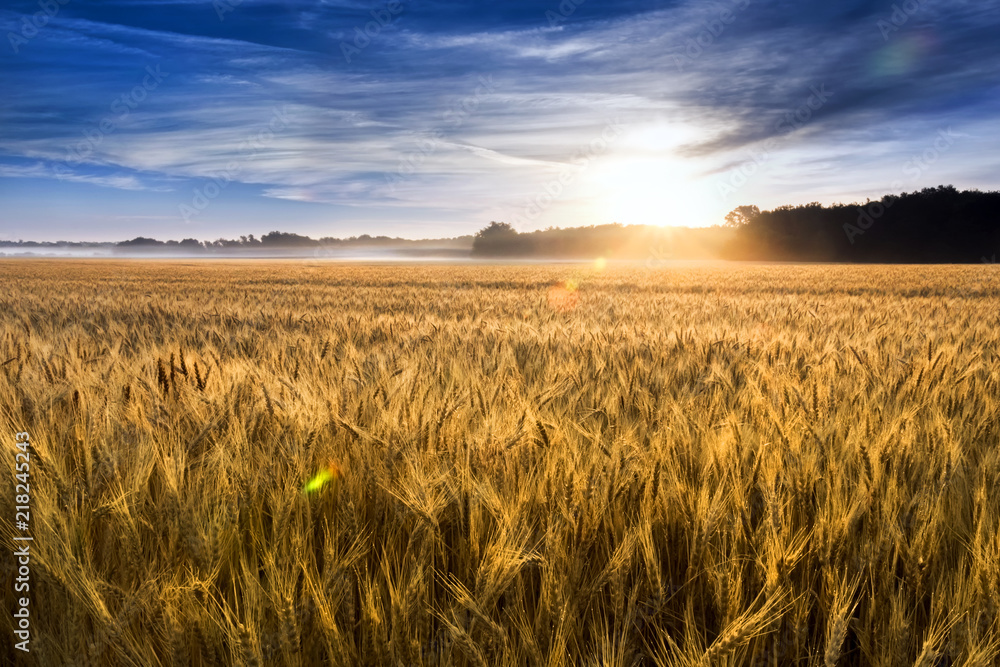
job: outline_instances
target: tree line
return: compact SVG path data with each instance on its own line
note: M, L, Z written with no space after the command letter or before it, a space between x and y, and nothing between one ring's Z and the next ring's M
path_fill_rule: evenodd
M123 252L146 252L169 251L196 252L225 250L244 251L302 249L324 249L360 247L389 247L424 246L436 244L446 247L469 247L471 236L446 239L413 240L384 236L371 236L367 234L346 238L324 237L317 239L293 233L274 231L257 238L254 234L240 236L237 240L223 238L213 241L201 241L191 238L180 240L161 241L153 238L139 237L115 244L115 248Z
M277 230L259 237L250 234L235 239L162 241L144 236L117 243L89 243L0 241L0 248L31 252L67 249L112 251L121 254L262 254L330 252L333 257L341 250L379 248L415 254L441 250L453 257L552 259L632 259L655 263L677 259L728 259L735 260L912 263L949 263L994 262L1000 248L1000 191L958 190L950 184L851 204L782 206L765 212L752 205L738 207L726 216L724 224L703 228L685 228L614 224L520 232L505 222L493 222L473 236L420 240L364 235L346 238L325 237L318 239Z
M753 207L741 207L727 217L727 223L736 230L736 237L727 248L726 256L731 259L898 263L966 263L992 260L1000 246L1000 192L959 191L952 186L939 186L855 204L785 206L762 212Z
M740 206L725 217L725 225L705 228L669 228L615 224L520 233L504 222L494 222L475 235L472 254L481 257L585 258L602 257L626 259L697 259L710 257L735 260L912 263L963 263L993 261L1000 247L1000 192L958 191L952 186L940 186L859 203L825 206L818 203L780 207L763 212L757 206Z
M551 228L530 232L519 233L509 223L494 222L477 233L473 243L473 256L484 258L527 258L590 259L601 257L608 259L634 259L655 261L677 259L707 259L720 258L727 244L734 238L734 231L723 227L691 228L612 224L569 228Z

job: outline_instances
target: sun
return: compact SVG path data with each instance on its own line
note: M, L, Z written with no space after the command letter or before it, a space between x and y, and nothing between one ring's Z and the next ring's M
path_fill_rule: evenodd
M722 218L719 209L721 204L705 183L693 181L682 164L677 161L659 158L620 157L608 160L595 175L596 185L601 193L603 218L626 224L697 227L718 224Z

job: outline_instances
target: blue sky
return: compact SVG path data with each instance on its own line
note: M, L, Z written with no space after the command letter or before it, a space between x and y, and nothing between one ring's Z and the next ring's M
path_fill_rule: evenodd
M870 2L579 0L537 2L193 0L13 0L0 7L0 240L119 240L136 236L212 239L279 230L319 236L385 235L418 238L471 234L495 219L522 230L614 222L702 226L716 224L735 206L847 202L939 184L994 190L998 188L1000 87L1000 1Z

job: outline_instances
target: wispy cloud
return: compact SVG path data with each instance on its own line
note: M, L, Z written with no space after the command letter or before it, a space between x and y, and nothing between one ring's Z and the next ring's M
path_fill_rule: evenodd
M548 21L545 3L514 0L494 6L453 2L412 3L352 65L343 62L338 41L369 21L375 4L359 1L324 2L245 0L220 22L210 3L190 0L146 0L67 6L21 54L0 51L0 83L8 94L0 110L0 179L48 179L53 194L67 181L135 192L174 190L181 205L190 191L241 159L234 198L349 208L356 218L337 208L338 225L360 224L362 210L392 210L392 225L409 211L441 211L443 218L474 227L532 196L613 118L627 127L624 138L601 160L614 165L662 160L664 179L676 177L678 164L687 164L689 180L710 182L740 165L755 146L776 138L782 142L762 173L741 195L765 203L863 194L865 184L901 163L932 131L946 123L979 132L998 112L1000 96L994 74L1000 66L998 3L929 3L886 41L877 26L885 4L860 0L814 6L784 1L586 2L557 26ZM133 89L153 64L171 75L88 153L70 158L68 149L107 119L115 100ZM981 187L1000 164L974 142L957 148L928 178ZM538 225L601 222L601 212L571 196ZM435 131L440 141L405 183L387 189L386 178ZM459 126L444 121L488 73L498 84ZM778 121L806 104L815 85L830 91L829 100L804 123L790 130ZM266 127L275 107L286 108L290 121L247 160L242 147ZM18 0L0 12L0 26L14 27L35 5ZM245 224L233 219L217 233ZM675 196L692 196L684 185Z
M81 173L65 169L59 169L39 163L22 166L6 164L0 164L0 178L19 178L54 179L67 182L92 184L103 187L135 191L146 190L160 192L170 191L170 187L160 186L153 186L143 183L137 176L120 174L100 175Z

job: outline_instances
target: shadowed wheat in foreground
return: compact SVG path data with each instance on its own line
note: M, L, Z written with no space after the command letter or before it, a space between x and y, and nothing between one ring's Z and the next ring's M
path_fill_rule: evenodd
M636 665L993 665L998 658L1000 627L994 593L1000 588L1000 382L996 267L762 267L673 269L546 267L355 267L300 263L162 264L23 262L0 263L0 421L7 444L19 430L32 435L32 653L25 657L6 644L4 660L43 665ZM12 472L2 497L0 527L9 545L15 513ZM4 557L3 606L13 608L13 570Z

